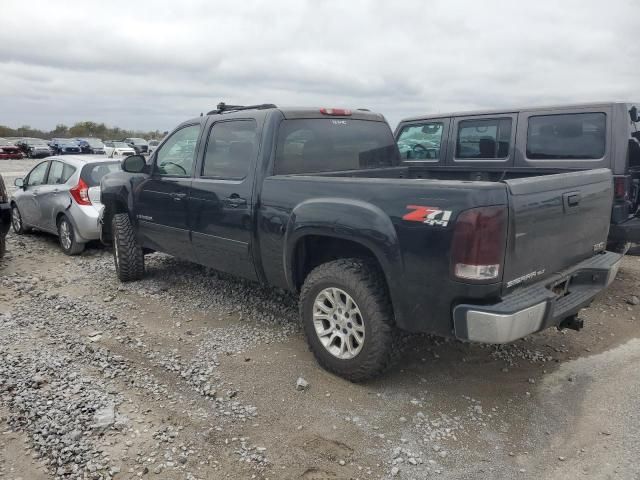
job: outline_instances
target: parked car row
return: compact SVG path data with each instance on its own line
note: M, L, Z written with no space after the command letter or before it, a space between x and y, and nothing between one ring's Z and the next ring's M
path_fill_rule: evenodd
M158 251L268 285L287 289L300 295L300 315L311 350L323 368L356 382L377 376L390 362L397 330L432 333L467 341L504 344L549 327L582 329L579 312L614 280L625 248L616 244L640 240L637 227L640 178L640 141L637 109L628 103L599 104L423 116L402 120L394 134L382 115L367 111L329 108L288 110L269 104L246 107L221 105L206 115L183 122L147 158L125 143L106 142L105 152L118 150L123 162L88 155L50 157L34 167L24 179L16 179L18 190L11 199L12 224L18 235L33 227L57 234L64 253L79 254L87 241L98 238L113 247L115 271L120 281L134 281L144 276L145 254Z
M0 138L0 159L43 158L52 155L93 154L105 154L111 157L135 154L149 155L159 144L158 140L147 141L141 138L127 138L123 140L104 140L92 137L64 138L54 138L48 141L37 138L22 137L18 138L14 137L10 139Z

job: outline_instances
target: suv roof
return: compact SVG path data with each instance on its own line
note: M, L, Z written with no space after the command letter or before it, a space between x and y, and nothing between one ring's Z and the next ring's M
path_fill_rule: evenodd
M585 108L598 108L615 105L640 105L640 102L593 102L591 103L561 104L553 105L545 105L529 107L518 107L498 109L474 110L470 111L444 112L429 114L405 118L400 121L404 122L425 120L448 117L461 116L487 115L511 113L523 111L556 110L576 109Z

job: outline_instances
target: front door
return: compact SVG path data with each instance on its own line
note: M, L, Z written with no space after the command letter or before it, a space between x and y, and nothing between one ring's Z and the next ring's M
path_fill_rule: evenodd
M188 201L192 178L192 173L200 130L200 124L182 126L172 134L155 153L152 159L152 174L138 186L135 191L136 215L139 226L139 239L143 246L174 255L189 260L193 260L188 224Z
M16 197L16 202L22 217L23 224L37 227L41 227L42 217L39 205L38 198L42 189L46 182L47 171L49 166L49 161L44 161L33 168L24 181L24 192L20 195Z
M216 269L251 279L257 278L253 260L251 254L251 240L253 228L253 212L252 189L258 143L257 125L254 120L230 120L215 122L209 130L203 159L194 178L190 200L190 213L193 247L198 262Z
M53 160L49 169L46 184L41 186L39 191L38 200L39 211L41 212L41 228L53 232L57 232L57 227L55 215L56 208L60 203L64 203L66 198L68 204L69 192L69 187L65 187L64 185L75 171L74 167L61 161Z

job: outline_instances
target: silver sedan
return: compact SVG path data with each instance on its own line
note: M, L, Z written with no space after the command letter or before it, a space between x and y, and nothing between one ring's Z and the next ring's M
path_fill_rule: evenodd
M100 181L104 175L120 170L120 162L108 158L100 159L93 155L78 155L76 156L56 156L50 157L39 163L24 178L17 178L14 183L18 188L11 198L12 216L12 225L16 234L24 234L33 228L58 235L62 250L69 255L74 255L83 251L86 243L100 238L98 220L103 207L100 201Z

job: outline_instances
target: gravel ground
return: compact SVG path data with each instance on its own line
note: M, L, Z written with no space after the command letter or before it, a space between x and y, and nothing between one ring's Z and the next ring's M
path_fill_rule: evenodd
M313 362L297 322L296 299L287 292L265 288L160 254L149 255L145 280L123 285L116 280L110 252L95 244L78 257L63 256L53 236L37 233L8 237L8 254L0 263L0 479L124 479L145 477L170 479L255 478L259 479L498 478L640 478L640 423L639 418L640 302L633 298L640 285L640 258L626 257L617 281L583 315L587 327L581 332L549 330L506 346L473 345L421 335L408 337L396 366L380 379L356 386L326 373ZM34 161L0 163L0 171L19 176Z

